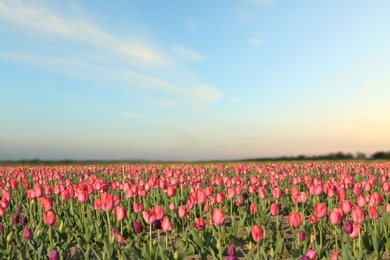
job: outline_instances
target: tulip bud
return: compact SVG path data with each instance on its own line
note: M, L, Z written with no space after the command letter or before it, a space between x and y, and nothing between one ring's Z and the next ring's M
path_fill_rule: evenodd
M299 239L300 241L304 241L306 237L306 235L305 231L301 230L300 232L299 230Z
M153 224L154 229L159 230L161 229L161 221L157 219L157 220L154 221Z
M61 219L60 221L59 231L62 232L63 232L64 228L64 223Z
M20 213L22 213L23 212L23 208L20 204L17 208L17 212Z
M24 226L27 224L28 220L26 216L23 216L21 220L21 225Z
M141 222L134 222L133 225L134 231L137 233L141 233L143 231L143 227Z
M0 222L0 234L3 233L4 229L3 223L2 225Z
M6 240L8 243L12 241L13 237L13 232L11 231L7 236Z
M232 245L228 246L228 247L227 251L229 256L234 256L236 253L235 247Z
M175 251L174 254L174 259L177 260L179 259L179 255L177 251Z
M12 222L15 224L17 224L19 222L19 218L20 218L18 214L14 214L12 218Z
M39 238L42 234L43 230L42 232L43 229L41 229L37 231L37 237Z
M24 234L23 235L26 240L30 240L32 237L33 233L31 229L30 228L26 228L24 231Z
M344 223L343 227L343 231L347 234L351 234L353 231L353 224L351 220L346 220Z
M49 260L58 260L60 259L59 252L57 250L53 249L50 253L50 255Z

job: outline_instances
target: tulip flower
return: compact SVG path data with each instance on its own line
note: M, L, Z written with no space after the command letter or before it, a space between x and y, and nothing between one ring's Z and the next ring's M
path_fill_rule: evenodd
M102 194L101 203L101 207L103 211L107 212L111 212L113 210L114 206L114 197L109 194L105 192L105 193Z
M60 258L59 252L57 250L53 249L50 253L49 260L59 260Z
M206 224L206 223L203 218L198 218L196 219L195 220L194 227L198 230L203 230L205 228Z
M365 213L363 209L359 207L355 207L352 211L351 213L352 219L355 221L353 222L359 223L363 223L365 217Z
M20 218L18 214L14 214L12 217L12 222L15 224L19 223L19 220Z
M278 205L276 203L272 203L270 206L270 211L273 216L276 216L280 214L280 210Z
M141 222L134 222L133 224L133 228L136 233L141 233L143 231L143 227Z
M27 240L30 240L32 238L33 234L32 230L30 228L26 228L23 233L23 237Z
M137 202L136 201L133 205L134 212L137 213L141 213L144 209L142 204Z
M223 211L217 208L215 208L212 212L212 223L216 226L222 226L224 224L225 220L225 215Z
M156 219L161 220L163 219L165 215L165 211L163 207L159 206L155 206L153 210L154 210L156 217Z
M346 220L344 223L343 227L343 231L347 234L348 234L348 235L352 233L353 229L353 222L350 220Z
M173 228L172 225L171 221L166 217L165 217L162 222L161 225L162 230L167 233L167 232L171 232L172 228Z
M369 209L369 215L370 219L374 220L378 219L379 215L378 211L376 206L371 206Z
M296 212L291 212L288 218L288 220L290 224L290 226L294 229L300 228L299 227L302 223L302 215L300 213Z
M326 207L323 203L317 203L314 207L314 212L317 218L321 219L326 216L326 215L328 211Z
M257 224L256 224L252 227L252 231L251 232L253 240L257 243L261 242L263 240L263 236L264 232L262 228L263 227L261 227Z
M44 221L46 225L50 226L54 225L54 224L56 221L56 214L52 211L47 211L49 212L45 212L44 217Z
M115 216L118 221L123 221L126 217L126 209L124 207L120 206L116 208L115 207L114 214Z
M317 257L317 251L313 249L308 249L308 251L306 255L307 256L308 256L310 260L315 260Z
M236 252L236 250L234 246L233 245L229 245L231 246L228 246L227 252L229 256L235 256Z

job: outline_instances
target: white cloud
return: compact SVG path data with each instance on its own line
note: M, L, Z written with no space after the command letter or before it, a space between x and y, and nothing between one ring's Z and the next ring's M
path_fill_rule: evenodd
M190 61L200 61L205 59L205 57L201 54L195 52L182 46L174 46L173 49L174 52L179 55L182 59Z
M16 1L4 1L0 3L0 19L2 19L30 30L34 30L37 32L47 34L93 45L132 59L154 65L164 65L169 62L164 56L155 49L149 46L138 37L136 35L134 38L141 42L124 40L103 30L97 26L84 19L76 17L67 17L41 6L35 5L27 5L23 2L14 0Z
M142 90L153 90L166 92L187 98L205 101L217 101L221 93L213 87L194 82L190 79L171 79L167 81L162 73L172 73L176 62L163 54L154 44L149 44L139 36L135 35L129 40L116 36L108 30L104 30L90 21L73 14L72 17L36 4L35 1L0 0L0 20L5 21L12 26L16 26L23 32L28 30L28 35L35 37L38 41L43 34L61 42L57 45L53 46L51 56L31 53L14 53L7 51L0 52L0 58L40 67L44 69L69 76L104 82L111 81L109 87L125 86L130 89L138 88ZM172 50L183 59L193 61L203 60L204 56L182 46L177 46ZM77 46L68 47L67 41L86 44L92 48L77 50ZM66 52L66 58L62 57Z
M211 102L218 100L221 95L221 93L213 87L196 83L192 83L184 85L174 84L153 76L142 74L130 69L113 69L95 65L88 63L75 60L61 58L57 58L19 54L5 53L0 53L0 58L38 66L45 68L45 69L58 71L62 73L82 78L88 78L88 74L96 80L102 77L107 77L117 83L125 86L130 89L138 88L142 90L159 91L167 92L171 94L188 98L193 99Z
M249 42L254 45L259 46L263 44L263 41L257 38L253 38L249 39Z
M192 108L196 110L201 112L205 112L209 111L209 109L200 105L195 104L191 106L193 107Z

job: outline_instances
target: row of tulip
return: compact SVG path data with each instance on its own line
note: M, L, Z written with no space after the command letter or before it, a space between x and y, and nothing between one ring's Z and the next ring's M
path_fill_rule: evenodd
M389 256L390 244L390 206L388 199L390 192L390 162L354 162L316 163L197 165L183 164L169 165L118 165L106 166L4 167L0 167L0 259L66 259L70 258L103 259L180 259L197 255L201 258L232 259L382 259Z

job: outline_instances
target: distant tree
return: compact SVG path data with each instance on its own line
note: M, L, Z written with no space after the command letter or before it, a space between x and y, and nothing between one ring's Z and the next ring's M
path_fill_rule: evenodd
M388 152L379 151L375 153L370 157L373 159L390 159L390 151Z
M367 158L365 154L361 152L357 152L355 158L359 160L363 160Z

